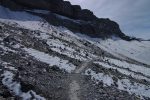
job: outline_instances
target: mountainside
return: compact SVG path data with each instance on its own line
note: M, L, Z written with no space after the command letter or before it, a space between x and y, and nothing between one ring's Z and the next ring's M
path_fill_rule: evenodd
M23 2L22 0L2 0L0 8L0 100L150 100L150 41L128 41L124 40L116 34L124 34L122 33L109 33L110 27L108 29L104 27L102 28L107 32L101 33L99 29L97 34L92 34L80 31L74 31L70 28L59 22L60 21L73 24L78 22L80 26L82 22L88 23L86 19L72 18L64 17L64 14L59 15L53 12L48 11L50 4L46 3L54 0L39 0L35 6L31 1L37 1L35 0L27 0ZM102 21L98 24L107 23L111 26L111 21L106 19L98 19ZM54 16L59 19L51 19L46 15ZM87 26L82 26L82 28L88 31L89 27ZM102 39L108 35L111 38ZM14 3L19 5L14 7ZM54 26L55 21L58 25ZM45 7L41 9L39 6ZM55 0L56 1L58 2L62 0ZM89 23L92 23L91 18ZM21 5L24 4L24 7Z

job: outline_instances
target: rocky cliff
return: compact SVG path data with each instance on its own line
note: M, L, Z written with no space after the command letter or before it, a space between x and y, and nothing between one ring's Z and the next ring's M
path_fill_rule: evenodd
M90 10L84 9L80 9L82 8L78 5L71 5L71 3L67 1L59 0L1 0L0 3L2 5L15 11L27 11L42 17L44 18L50 23L56 26L63 26L68 28L72 31L87 34L93 37L100 37L104 38L109 37L113 35L118 36L124 39L129 39L129 37L124 34L120 29L119 26L116 22L112 21L109 19L97 18ZM34 12L32 11L36 9L49 11L49 13L40 13Z

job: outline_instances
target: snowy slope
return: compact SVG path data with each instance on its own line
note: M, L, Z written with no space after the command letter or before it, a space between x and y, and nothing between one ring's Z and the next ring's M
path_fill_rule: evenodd
M112 50L110 51L116 54L122 55L136 60L140 62L142 62L146 64L150 65L150 41L140 41L142 42L136 41L132 41L130 42L122 40L115 40L107 39L109 40L99 42L103 45L101 45L102 48Z
M78 33L76 34L80 37L81 37L86 40L96 45L106 51L110 53L115 56L119 57L120 58L126 58L124 59L130 58L140 62L143 63L150 65L150 41L126 41L119 38L112 37L111 39L101 40L103 39L97 38L92 38L88 36Z
M33 15L26 12L14 12L4 7L0 6L0 24L3 28L0 34L0 63L3 67L0 67L0 73L2 77L2 84L6 87L15 95L26 100L30 99L35 95L35 99L44 100L50 98L41 90L43 92L39 92L42 87L44 89L51 85L44 85L42 84L54 83L54 87L56 83L57 89L61 84L69 85L69 81L64 79L62 80L59 78L66 74L71 77L69 80L78 80L82 77L91 77L91 81L95 83L93 85L102 83L104 88L109 87L111 92L116 89L116 91L121 91L120 94L126 91L130 94L134 94L142 99L150 99L150 53L150 41L140 41L142 42L134 41L130 42L115 38L104 40L97 38L91 38L87 36L78 33L74 33L63 27L56 27L51 25L43 19L39 17ZM26 81L35 85L34 81L38 80L38 83L41 88L38 90L37 89L28 91L26 93L21 90L21 85L19 80L23 79ZM52 74L51 69L56 70L59 77L58 79L55 80L53 77L58 76ZM15 79L18 81L14 81L15 75L20 74L19 79ZM93 97L95 96L95 99L99 99L96 95L97 91L93 93ZM47 77L39 78L44 74L51 75ZM39 71L38 77L34 78L32 74L37 74ZM20 66L26 69L22 73L22 69L18 68ZM84 80L89 86L87 87L92 87L90 83L88 83ZM61 89L65 89L60 94L68 90L61 87ZM30 77L27 81L24 77ZM6 38L10 38L10 40L5 40ZM76 73L80 69L80 73ZM53 79L52 82L48 80ZM104 55L101 54L105 51ZM36 12L40 12L37 9ZM60 82L54 82L61 80ZM38 95L39 93L44 95ZM76 94L82 94L81 92ZM37 68L39 66L40 70ZM77 74L78 77L74 75ZM43 83L41 82L45 79ZM47 90L48 94L50 92ZM90 91L89 89L85 91ZM29 81L31 77L31 81ZM81 86L81 88L85 86ZM100 94L97 95L101 96ZM27 96L27 98L24 97Z

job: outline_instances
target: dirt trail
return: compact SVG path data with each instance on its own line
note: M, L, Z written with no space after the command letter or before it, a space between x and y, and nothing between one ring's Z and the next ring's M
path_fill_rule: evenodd
M70 100L80 100L78 96L78 95L80 92L80 86L76 80L73 80L70 84Z
M76 75L73 75L72 80L72 81L69 86L71 87L69 87L70 89L69 94L70 92L69 97L70 95L70 100L80 100L78 96L80 96L77 94L80 94L80 86L78 81L80 78L79 74L87 67L89 67L87 66L91 64L93 60L87 60L89 61L85 61L81 64L80 68L75 70L74 73Z
M86 61L81 64L80 68L75 70L76 75L77 74L82 72L86 67L92 63L92 60L88 60L90 61Z

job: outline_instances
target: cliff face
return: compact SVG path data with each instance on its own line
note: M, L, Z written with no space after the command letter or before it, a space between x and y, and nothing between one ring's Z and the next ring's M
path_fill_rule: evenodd
M90 10L85 9L81 9L81 7L77 5L71 5L70 2L61 0L1 0L0 3L2 5L11 9L12 10L20 11L21 10L27 10L34 14L38 15L44 18L49 22L54 25L58 26L62 26L66 27L75 32L79 32L82 33L87 34L93 37L109 37L113 35L118 36L122 38L126 38L127 36L124 35L121 31L118 24L115 22L108 19L97 18ZM50 11L52 13L45 14L32 12L33 9L44 10ZM62 15L61 16L57 16L60 15ZM65 18L64 17L62 18L63 15Z

